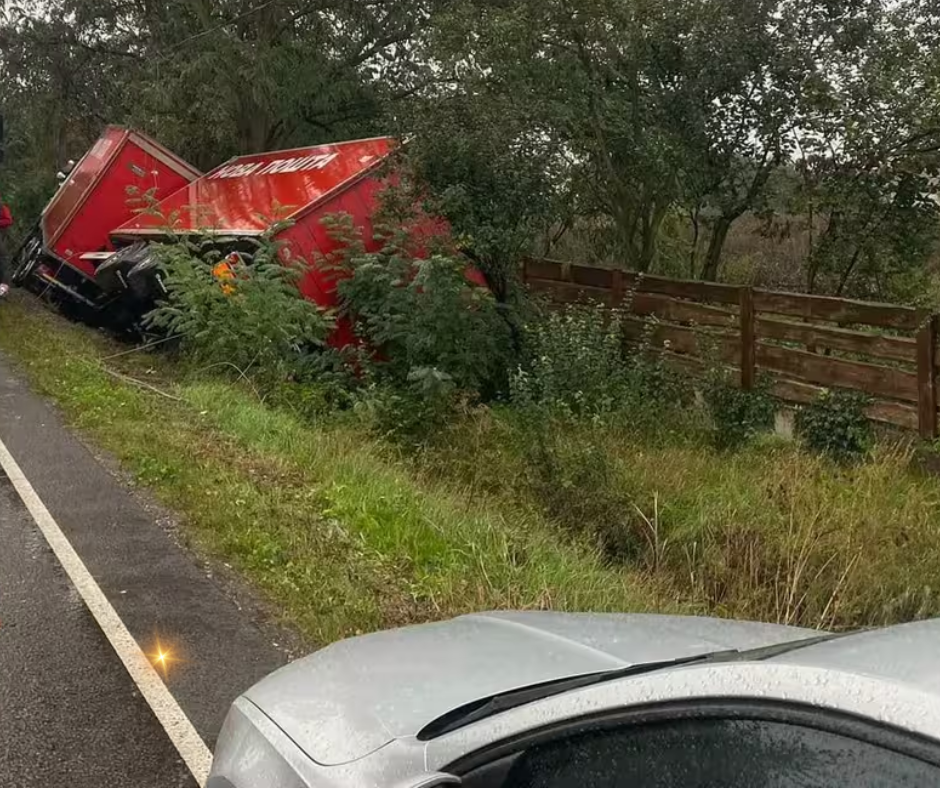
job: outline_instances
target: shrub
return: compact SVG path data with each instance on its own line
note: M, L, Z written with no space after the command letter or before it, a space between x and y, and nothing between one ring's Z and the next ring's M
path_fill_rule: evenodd
M650 351L649 343L644 339L629 352L625 349L622 313L610 311L600 306L576 305L558 311L534 313L525 324L523 361L511 379L512 402L523 409L540 409L553 416L604 422L647 434L650 438L667 433L674 435L694 432L696 425L689 419L692 390L688 382L666 364L661 355Z
M865 414L865 409L871 400L862 393L841 390L835 391L825 390L813 403L800 409L797 413L795 423L796 431L806 447L813 451L827 456L839 463L849 463L861 460L868 454L874 443L873 429Z
M621 316L598 306L570 306L562 310L533 316L524 327L524 360L511 379L512 400L521 405L537 405L575 416L604 414L622 406L627 386L627 366L624 361Z
M485 400L505 391L512 346L509 324L502 313L509 307L498 304L488 289L471 284L466 277L467 261L457 255L441 253L424 258L418 256L401 233L384 233L385 244L378 252L366 253L361 242L350 239L351 222L346 217L334 223L334 234L343 238L344 250L336 262L348 275L338 284L343 311L353 321L357 335L376 353L364 359L379 380L404 392L415 392L414 382L423 379L429 369L450 382L454 389Z
M692 408L693 390L689 380L667 365L659 354L648 353L645 347L641 347L634 355L626 359L625 389L623 401L631 425L650 436L667 430L673 432L677 430L693 438L698 432L698 423Z
M717 367L706 376L703 392L704 403L712 423L712 440L715 447L721 450L737 449L759 433L772 429L776 411L776 405L770 394L766 381L759 381L757 386L750 390L741 389L727 370Z
M201 363L232 369L240 374L275 381L287 378L310 379L329 361L320 353L333 326L333 320L314 304L303 297L296 285L302 263L285 264L279 257L280 246L268 235L258 241L253 253L231 264L231 277L221 281L214 273L214 268L221 260L221 253L207 244L201 245L185 240L160 248L167 297L145 317L148 326L179 337L182 350Z
M417 368L411 372L405 386L391 385L387 382L367 385L357 396L355 408L369 429L381 437L413 450L427 446L435 436L444 431L448 423L455 415L460 399L452 377L434 368Z

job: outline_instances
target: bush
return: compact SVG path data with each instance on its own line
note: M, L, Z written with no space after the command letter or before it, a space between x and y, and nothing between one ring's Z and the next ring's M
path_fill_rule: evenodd
M449 421L454 417L460 400L453 379L434 368L418 368L413 370L404 387L378 383L369 384L358 394L355 408L369 429L384 439L413 450L427 446L434 437L445 430Z
M769 392L767 381L760 381L753 390L741 389L728 371L717 367L706 377L703 389L704 403L712 423L712 441L717 449L726 450L739 448L755 436L773 428L776 411L776 405Z
M333 319L302 296L296 285L302 263L285 264L279 257L280 246L269 235L259 240L253 253L230 265L232 277L221 280L213 271L223 257L209 242L198 244L185 240L160 248L167 294L165 300L146 316L146 325L179 337L182 350L201 363L228 368L242 375L263 378L271 383L289 378L300 380L312 379L330 359L321 352L333 325Z
M693 389L688 378L668 366L660 355L649 352L642 346L633 356L626 359L624 406L632 426L649 435L660 434L665 430L675 434L681 432L694 438L699 432L698 418L690 406L693 401Z
M826 390L811 404L800 409L797 413L795 423L796 431L806 447L815 452L825 455L842 464L856 462L866 457L874 443L873 429L865 414L865 409L870 403L870 399L861 393L849 391L832 391Z
M512 349L509 324L503 313L508 307L498 304L488 289L471 284L466 277L467 261L457 255L438 253L425 259L417 255L400 232L386 233L382 250L370 254L354 238L350 220L346 217L335 222L333 233L343 240L344 248L336 263L348 274L338 285L344 313L353 321L356 333L375 353L363 359L377 379L404 392L415 392L414 384L432 373L450 382L455 390L486 401L505 391Z
M652 437L666 434L675 435L696 432L696 425L689 419L692 390L687 381L663 361L661 355L650 351L649 343L643 339L629 354L625 349L622 314L599 306L574 305L559 311L533 313L525 324L523 362L511 378L512 403L523 409L539 409L554 417L583 419L617 425Z
M621 316L598 306L570 306L562 310L533 316L524 327L524 360L512 378L511 387L513 401L521 405L536 405L574 416L597 416L623 406L627 384L627 366L624 359Z

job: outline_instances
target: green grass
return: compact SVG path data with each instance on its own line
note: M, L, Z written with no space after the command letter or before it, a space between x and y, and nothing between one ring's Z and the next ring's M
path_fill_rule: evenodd
M559 542L552 526L524 508L505 513L497 502L483 498L470 503L459 486L419 478L381 444L343 423L303 424L291 415L267 408L250 393L224 382L180 379L178 370L164 356L138 353L112 357L126 348L40 309L30 300L16 297L0 308L0 349L16 361L34 388L57 402L68 421L117 458L163 502L183 515L185 534L197 550L232 564L265 593L283 618L316 644L364 631L486 608L530 608L640 610L661 606L638 574L607 568L591 550ZM170 396L130 383L128 378L143 381Z
M608 496L613 489L625 500L622 524L639 546L628 558L632 571L641 573L660 598L676 599L692 609L714 615L831 628L882 625L940 614L940 479L912 471L910 449L885 443L878 445L869 461L846 468L803 451L797 444L770 435L736 452L718 452L702 442L679 439L658 439L615 424L557 426L552 428L555 441L581 466L595 456L606 457L602 472L606 490L589 484L564 490L573 512L595 511L578 503L578 496ZM427 474L454 473L496 495L509 496L524 485L525 467L519 451L508 451L514 430L511 413L496 411L456 428L445 444L460 447L461 460L450 448L424 462ZM529 491L531 504L538 507L544 494L539 487Z
M311 642L320 643L363 631L490 608L547 608L567 610L692 612L836 628L884 624L940 614L940 480L911 471L908 451L880 444L870 462L853 467L838 467L783 440L767 438L736 452L715 452L697 432L665 430L654 437L627 424L548 424L555 459L533 452L531 423L509 409L479 409L462 416L424 453L405 455L373 436L359 419L334 414L307 422L261 403L254 393L228 382L185 373L166 356L137 353L108 358L123 349L103 337L39 309L30 301L15 298L0 309L0 349L17 361L35 388L56 400L70 422L115 456L164 502L180 513L193 548L232 564L263 592L283 619L297 626ZM603 553L596 537L614 521L627 549ZM130 377L166 392L167 397L129 381Z

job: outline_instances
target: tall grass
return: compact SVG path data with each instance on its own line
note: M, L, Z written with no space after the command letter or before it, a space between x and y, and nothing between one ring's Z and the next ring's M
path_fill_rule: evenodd
M0 349L16 360L36 390L53 397L69 421L118 459L183 518L183 534L196 549L239 569L267 595L277 616L294 625L313 643L323 643L364 631L491 608L539 608L601 610L648 610L661 606L636 572L609 570L588 545L560 544L553 527L532 511L507 511L484 495L468 501L460 483L426 483L364 429L337 421L310 424L262 403L252 391L227 382L179 379L179 369L164 357L134 354L111 358L127 349L16 299L0 309ZM118 370L128 377L116 379L106 369ZM150 389L131 383L130 379L144 381Z
M574 512L597 512L597 506L580 508L579 498L618 495L624 504L619 514L602 510L595 526L605 530L615 520L632 534L627 566L641 573L649 587L704 613L816 627L839 628L884 624L940 614L940 486L937 480L913 473L908 450L881 445L867 464L846 468L805 452L796 445L770 436L733 453L717 452L706 445L682 441L656 441L614 423L592 427L572 422L567 428L555 422L551 428L556 440L567 445L566 455L583 466L584 446L607 457L602 475L562 492ZM503 499L506 507L545 506L544 491L520 484L526 473L526 432L515 427L510 413L478 415L446 438L439 453L422 459L423 472L436 478L453 473L471 487ZM556 517L551 499L545 513Z

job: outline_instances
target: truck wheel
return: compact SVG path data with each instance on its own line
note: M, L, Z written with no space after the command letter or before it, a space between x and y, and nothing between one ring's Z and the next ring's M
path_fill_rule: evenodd
M155 255L151 254L136 264L129 272L127 276L128 286L134 296L143 301L153 301L161 297L164 293L160 276L161 268L159 259Z
M42 258L42 240L41 235L34 231L24 241L13 257L11 276L12 282L17 285L22 285L31 275Z

